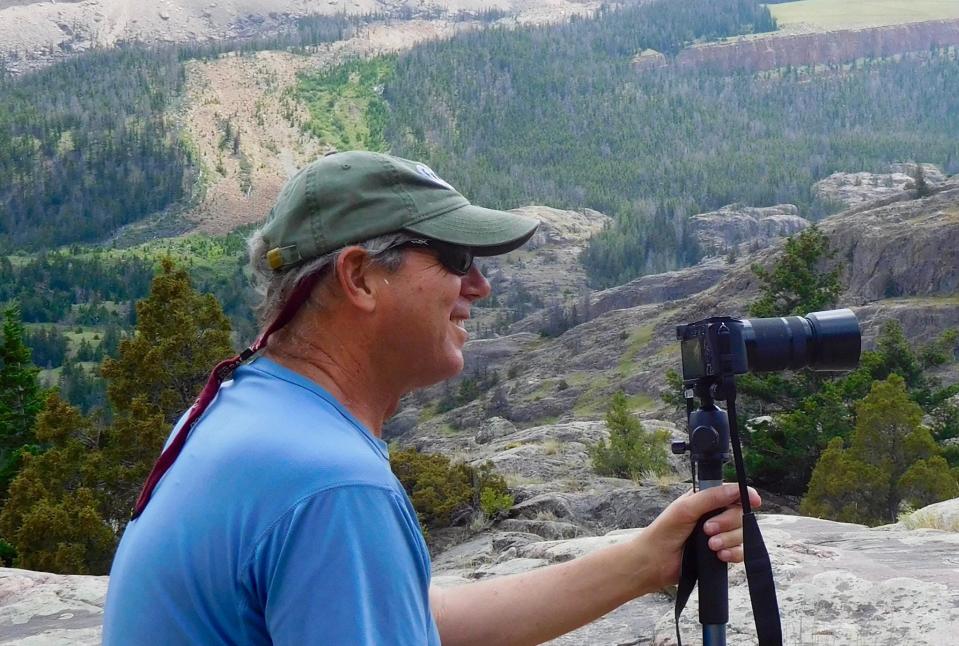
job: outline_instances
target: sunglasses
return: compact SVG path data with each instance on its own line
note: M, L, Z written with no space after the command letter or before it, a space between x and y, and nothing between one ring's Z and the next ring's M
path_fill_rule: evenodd
M461 276L468 274L473 264L474 254L471 247L447 243L431 239L412 239L398 244L390 248L397 248L410 247L433 252L445 269L454 274Z

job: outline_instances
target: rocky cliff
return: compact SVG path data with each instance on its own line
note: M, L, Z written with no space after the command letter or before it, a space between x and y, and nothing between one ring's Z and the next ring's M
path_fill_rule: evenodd
M915 179L917 175L917 165L913 163L892 164L888 173L871 173L867 172L847 173L841 172L835 173L815 183L812 188L815 197L827 204L840 204L846 207L853 207L900 196L905 190L915 188ZM930 164L921 164L924 179L929 187L937 187L943 184L947 178L937 166Z
M723 72L768 70L788 66L830 65L852 62L860 58L883 58L905 53L927 51L933 47L959 46L959 20L939 20L870 28L840 30L816 33L783 35L777 34L743 37L722 42L699 45L684 49L676 56L675 64L681 68L710 68Z

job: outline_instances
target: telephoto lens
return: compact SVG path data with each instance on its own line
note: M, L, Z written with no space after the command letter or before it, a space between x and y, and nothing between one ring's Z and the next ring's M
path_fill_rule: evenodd
M861 334L858 320L853 312L847 308L813 313L803 316L750 319L743 319L743 337L746 346L749 371L754 372L766 372L807 368L817 371L833 371L850 370L857 367L861 351Z

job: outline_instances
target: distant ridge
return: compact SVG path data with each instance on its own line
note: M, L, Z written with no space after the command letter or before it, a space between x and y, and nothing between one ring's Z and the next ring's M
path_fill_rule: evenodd
M706 67L724 72L741 71L760 71L792 66L827 65L849 63L861 58L885 58L904 53L927 51L931 48L959 46L959 20L938 20L870 28L847 29L801 34L781 34L741 37L722 42L692 46L681 51L676 57L675 63L682 68L695 68Z

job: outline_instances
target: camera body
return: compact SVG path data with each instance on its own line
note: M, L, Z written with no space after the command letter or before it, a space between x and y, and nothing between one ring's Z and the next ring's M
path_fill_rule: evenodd
M742 319L727 317L714 317L691 323L677 326L677 336L681 344L683 378L684 382L727 374L743 374L749 372L767 372L808 368L819 371L836 371L854 369L858 364L861 351L861 335L858 320L849 308L812 313L805 316Z

